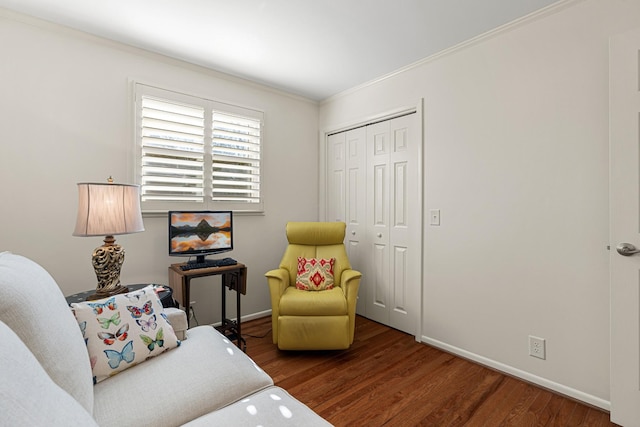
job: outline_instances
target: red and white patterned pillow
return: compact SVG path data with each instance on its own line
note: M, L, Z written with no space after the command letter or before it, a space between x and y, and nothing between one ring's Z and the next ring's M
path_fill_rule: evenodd
M328 290L334 288L334 272L335 258L326 259L322 259L298 257L298 262L296 284L296 288L302 290L315 291Z

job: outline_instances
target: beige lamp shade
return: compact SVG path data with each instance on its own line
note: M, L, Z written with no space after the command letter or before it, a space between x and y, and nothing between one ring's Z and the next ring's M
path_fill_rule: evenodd
M140 205L140 190L138 185L107 183L78 183L78 209L76 225L73 236L110 236L140 232L144 231Z

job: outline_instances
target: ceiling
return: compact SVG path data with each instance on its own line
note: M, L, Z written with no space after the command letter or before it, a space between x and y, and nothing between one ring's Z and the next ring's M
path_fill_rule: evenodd
M198 0L0 0L0 7L29 15L264 84L318 101L377 78L553 4L567 0Z

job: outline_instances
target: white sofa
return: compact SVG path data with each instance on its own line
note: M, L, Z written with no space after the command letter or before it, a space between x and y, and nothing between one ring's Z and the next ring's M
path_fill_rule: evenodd
M212 327L200 326L188 330L180 346L160 354L94 385L89 357L81 331L61 291L51 276L34 261L4 251L0 256L0 425L59 426L174 426L186 424L190 426L324 426L331 425L280 388L273 385L273 380L247 356Z

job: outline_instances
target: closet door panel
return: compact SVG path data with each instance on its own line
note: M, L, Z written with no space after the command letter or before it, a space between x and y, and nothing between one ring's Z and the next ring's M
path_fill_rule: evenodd
M392 296L389 325L409 333L415 333L419 314L420 276L420 240L416 238L421 229L420 224L421 210L415 201L420 200L418 193L417 148L420 139L416 134L415 115L410 115L391 120L389 124L390 128L391 148L389 155L389 163L394 172L390 184L392 205L389 236L389 244L393 249L393 261L390 273Z
M346 221L346 209L345 204L346 198L345 155L345 133L340 133L329 136L327 141L328 145L327 150L327 203L325 209L327 221Z
M409 302L410 296L407 295L407 247L393 247L393 269L394 273L393 282L393 312L402 316L406 316L408 313Z
M390 177L389 156L391 145L388 121L367 126L367 228L366 232L368 244L368 273L373 282L367 282L367 292L366 317L384 324L389 324L390 300L391 296L390 279L390 252L389 248L390 208Z
M346 200L346 248L352 268L362 272L365 266L366 244L365 228L366 224L366 128L359 128L345 132L345 138ZM358 295L358 301L356 307L356 312L361 315L365 314L364 302L366 298L366 277L363 277Z
M402 238L399 238L398 233L407 231L408 217L407 174L408 166L407 162L401 162L394 164L393 191L393 210L392 214L393 222L392 230L390 234L393 245L393 262L392 266L393 276L392 284L393 290L393 303L392 310L401 315L407 315L407 254L408 248Z

